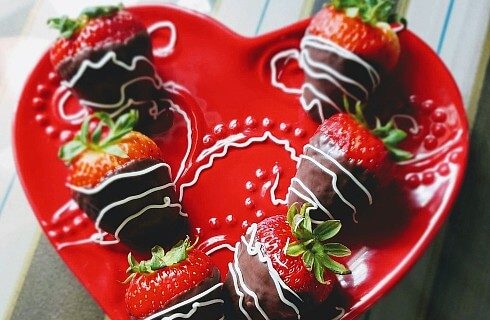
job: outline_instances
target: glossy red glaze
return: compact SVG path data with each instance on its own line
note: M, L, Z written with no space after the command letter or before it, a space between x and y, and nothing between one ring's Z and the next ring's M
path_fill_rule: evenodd
M370 109L385 120L395 113L412 114L420 124L418 132L414 130L402 146L415 153L416 158L409 164L396 166L393 171L394 183L379 191L372 207L358 212L358 224L352 223L351 217L340 217L345 223L339 240L353 248L353 256L346 260L354 275L340 278L340 284L321 313L321 319L330 319L339 312L334 307L346 309L345 319L352 319L363 312L395 285L417 260L440 228L451 208L461 184L467 159L468 129L461 97L456 85L449 72L434 52L410 31L402 31L400 37L402 51L401 60L394 74L379 91ZM177 42L174 52L166 58L156 58L155 62L162 77L180 84L189 90L170 95L172 99L190 115L193 135L190 157L183 175L176 185L191 181L197 168L207 162L208 158L198 162L197 155L220 139L243 131L248 137L261 136L267 129L279 139L288 140L298 154L318 126L301 109L297 96L286 94L270 85L270 58L281 50L297 47L307 25L307 20L256 38L243 38L205 16L173 7L138 7L129 9L148 25L161 20L171 20L177 28ZM113 320L127 318L124 303L126 256L129 249L123 245L101 246L93 243L60 248L63 243L88 238L94 231L94 224L74 206L66 205L59 219L52 218L56 211L70 200L70 192L64 185L68 170L56 157L58 147L78 128L59 118L56 105L63 93L58 79L52 77L52 67L46 53L35 68L25 86L16 115L14 133L15 156L20 177L28 198L43 229L65 262L96 300ZM203 241L200 247L206 250L225 242L233 244L249 225L275 213L285 212L285 208L271 204L268 190L278 171L281 175L276 195L281 198L285 196L289 180L295 174L295 164L283 147L269 141L241 149L231 148L225 157L217 158L210 170L204 170L196 185L186 189L183 201L193 228ZM186 129L182 117L176 116L176 123L168 133L155 139L175 173L186 150ZM303 80L302 73L292 61L281 67L280 81L292 86L299 86ZM226 263L232 259L231 252L225 249L211 255L226 275ZM78 103L70 98L67 110L77 111ZM409 129L410 121L398 117L399 126ZM444 131L431 129L434 123L444 123ZM165 31L160 31L155 37L165 37ZM157 45L166 42L160 38L154 40ZM42 94L38 92L39 84L43 86Z

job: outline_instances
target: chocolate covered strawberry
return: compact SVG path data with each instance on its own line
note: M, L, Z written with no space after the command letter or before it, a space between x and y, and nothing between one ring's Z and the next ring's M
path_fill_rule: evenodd
M129 267L127 271L130 275L126 282L130 282L125 295L126 308L131 319L176 319L215 320L223 318L223 301L221 295L222 285L218 268L214 265L209 257L189 244L189 238L180 242L168 252L157 246L152 249L152 256L150 260L137 262L130 253L128 257Z
M96 113L84 121L80 131L73 140L60 148L59 157L67 163L69 172L66 185L73 191L73 197L80 207L94 221L99 234L95 240L101 244L123 242L137 248L150 248L155 245L170 246L186 234L187 220L175 192L175 186L172 180L169 165L161 160L162 156L159 148L150 138L132 129L138 119L137 112L133 110L120 116L115 123L107 113ZM99 121L92 132L89 128L91 121ZM105 239L105 232L114 235L114 240Z
M385 176L394 160L405 160L411 157L410 153L396 147L399 143L405 139L407 133L395 127L393 120L382 126L378 119L375 128L371 130L362 113L362 105L358 102L355 114L348 113L338 113L323 122L304 148L295 177L292 179L287 201L291 204L296 202L303 203L307 202L313 204L314 208L311 214L315 222L351 214L355 217L357 211L370 205L374 199L372 193L375 187L385 180Z
M358 101L367 102L372 93L380 83L382 76L394 68L398 61L400 53L400 45L398 37L391 27L389 23L393 18L394 3L389 0L337 0L321 9L312 19L301 42L301 59L300 63L305 73L305 80L301 102L304 109L317 121L322 122L333 114L342 111L342 97L346 95L351 102Z
M236 246L234 260L229 265L229 273L226 278L225 285L231 304L230 319L267 319L284 320L309 319L308 315L311 309L325 301L328 297L336 283L336 274L346 274L351 273L346 267L332 258L350 255L350 250L341 244L324 242L337 234L341 227L340 222L335 220L326 221L313 230L311 220L309 216L309 207L306 203L298 210L298 205L294 204L289 208L287 216L279 215L268 218L257 224L252 225Z
M133 15L119 6L99 6L85 9L77 18L73 19L66 16L49 19L48 24L60 31L60 36L52 46L50 50L50 58L55 69L62 77L64 86L68 87L79 98L81 105L97 111L108 111L113 118L117 118L126 109L136 109L140 111L140 122L137 127L145 132L164 131L172 125L172 114L167 103L161 100L166 96L162 82L154 67L151 41L145 26Z

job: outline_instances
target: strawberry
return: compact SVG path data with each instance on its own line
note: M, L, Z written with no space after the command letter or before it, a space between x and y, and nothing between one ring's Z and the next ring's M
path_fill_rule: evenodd
M123 115L115 122L105 113L97 113L90 117L86 118L81 127L81 131L77 134L73 140L60 148L59 157L69 164L69 174L67 182L74 186L91 188L100 183L109 174L115 171L131 161L143 159L161 159L162 155L160 150L153 140L142 134L132 130L138 119L137 111L133 110L128 113ZM92 119L101 119L96 128L90 136L89 132L89 127ZM107 135L102 139L104 126L107 126Z
M373 200L370 190L383 182L392 163L392 159L397 161L409 159L412 155L396 146L405 139L407 133L395 127L393 120L382 126L378 118L375 129L370 129L362 111L363 107L358 101L355 114L348 113L338 113L323 122L305 147L295 176L292 180L288 197L288 203L301 202L310 202L316 207L312 216L315 222L321 221L328 217L332 219L334 214L341 214L345 212L350 212L355 215L359 209L371 204ZM349 103L345 101L347 109Z
M228 292L233 306L230 317L234 319L297 319L308 313L310 309L324 302L331 292L336 282L336 274L349 274L350 272L345 266L330 257L344 257L350 255L350 249L338 243L324 243L339 232L341 225L339 221L333 220L326 221L313 230L311 220L309 216L309 204L304 204L299 211L297 204L293 204L288 211L287 216L279 215L268 218L250 228L241 243L237 244L234 261L229 266L230 271L225 282L225 287Z
M84 50L101 48L105 45L112 44L122 45L137 34L146 32L145 26L130 13L123 10L121 6L103 6L86 8L77 19L71 19L66 16L48 19L48 24L52 27L59 30L61 37L57 39L51 48L50 53L51 62L55 68L62 62L67 59L73 59Z
M167 102L162 101L167 95L153 64L153 60L151 40L144 24L121 6L101 6L86 8L75 20L65 16L48 19L48 25L60 31L60 36L50 48L50 57L52 64L63 80L63 85L71 90L79 99L81 105L96 111L105 111L110 110L111 117L116 118L124 110L131 108L139 110L141 116L139 128L146 132L154 133L166 130L171 124L173 119ZM158 123L157 127L154 122Z
M107 113L96 113L85 119L78 134L69 142L60 148L59 157L67 163L69 172L67 180L68 187L72 189L74 199L90 218L94 220L99 234L95 241L102 243L115 243L121 241L137 248L149 248L157 244L167 247L185 234L187 225L187 220L177 199L174 184L171 179L170 168L162 159L160 149L150 138L132 129L138 118L138 111L132 110L122 115L114 122ZM112 234L116 239L109 241L104 239L104 232ZM99 120L93 131L89 130L92 120Z
M300 63L305 73L305 82L301 99L302 106L317 122L322 122L336 112L342 112L341 104L343 96L347 96L351 102L360 101L364 103L368 102L370 96L380 83L382 76L393 69L399 60L400 52L400 43L397 35L388 23L397 19L392 12L395 4L390 0L336 0L319 11L311 20L301 44L301 58Z
M394 6L393 2L389 0L374 0L369 1L363 0L337 0L326 6L314 16L306 32L307 34L319 36L335 43L345 49L357 55L364 60L372 64L385 70L392 70L397 63L400 53L400 45L398 37L388 23L392 17L391 13Z
M127 271L130 275L126 280L129 284L125 296L125 302L128 313L131 319L139 319L152 318L165 319L169 317L173 319L172 315L179 314L187 319L213 320L223 318L222 306L224 302L221 298L221 287L219 269L214 265L209 257L189 244L189 237L185 240L180 242L166 253L161 247L155 246L152 250L152 256L150 260L137 262L130 253L128 257L129 267Z

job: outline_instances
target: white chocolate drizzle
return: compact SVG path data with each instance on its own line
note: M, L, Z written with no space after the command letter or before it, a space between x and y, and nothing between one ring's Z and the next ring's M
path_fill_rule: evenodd
M170 55L174 50L177 38L177 33L175 25L169 21L160 21L151 25L147 28L147 32L151 35L157 30L167 28L170 32L169 43L162 48L155 48L153 51L153 55L162 58Z
M127 99L126 91L127 87L133 84L140 82L149 82L158 90L162 89L164 86L156 73L154 76L142 76L134 78L130 80L123 84L120 88L120 97L117 102L109 103L103 103L95 102L83 99L80 99L80 103L85 106L98 108L103 109L117 109L116 112L111 113L111 116L115 116L122 112L130 106L134 104L141 104L146 103L150 100L138 101L131 98Z
M96 194L112 183L118 180L123 179L139 176L145 175L158 169L162 167L166 167L169 171L169 175L171 179L171 170L170 166L166 163L161 162L161 163L156 164L142 170L123 173L117 174L110 177L106 179L99 184L93 188L87 188L75 186L71 184L65 184L74 191L88 195Z
M116 110L110 114L115 117L131 106L140 105L149 101L136 101L131 98L127 99L126 94L126 88L131 84L142 81L150 81L156 89L166 89L177 94L183 87L171 81L163 83L156 71L155 65L145 56L134 56L130 64L118 60L115 51L108 51L98 62L93 62L87 59L83 61L74 76L68 81L63 81L60 85L66 89L58 104L58 113L62 119L73 124L80 124L88 113L85 106ZM135 78L123 84L120 89L120 99L115 104L104 104L81 99L80 103L83 109L73 114L66 114L65 109L66 103L72 94L71 90L88 69L99 69L110 62L130 72L135 70L140 63L149 64L154 73L153 77L145 76ZM97 232L86 239L63 243L58 246L59 249L68 246L94 242L102 245L107 244L114 244L120 241L118 235L125 225L145 212L152 209L170 207L178 207L180 215L187 217L186 213L182 212L182 206L178 203L171 203L169 198L165 197L162 204L153 204L126 218L116 230L114 235L115 240L104 240L108 233L101 230L99 225L105 214L111 209L130 201L144 197L154 192L170 187L175 188L175 183L180 177L184 171L186 162L190 154L192 134L189 117L178 105L167 99L161 99L169 102L171 110L180 114L184 119L187 129L187 139L188 145L175 179L172 183L148 190L140 194L129 197L111 204L102 209L97 218L95 224ZM171 179L171 170L168 164L160 163L143 170L115 175L105 180L94 188L85 188L67 184L71 190L88 195L96 194L116 180L147 174L163 166L167 167ZM147 29L150 34L161 28L170 28L170 42L163 48L156 49L154 54L160 57L168 56L173 50L176 42L176 30L174 24L168 21L161 21L152 25ZM75 202L71 200L53 214L54 223ZM156 101L151 101L153 107L149 109L150 116L155 110L159 113Z
M340 311L340 314L333 318L332 320L340 320L345 314L345 309L340 307L335 307L336 310Z
M120 86L120 96L118 101L110 103L101 103L84 99L80 99L79 102L82 107L78 112L72 115L67 115L65 111L66 102L72 93L70 92L66 92L59 101L57 109L60 117L64 120L73 124L81 123L87 113L85 107L93 107L101 109L106 109L110 114L112 118L117 116L132 106L136 106L151 102L154 106L156 101L148 100L137 101L131 98L128 99L126 92L127 87L133 84L146 81L151 83L156 90L161 90L166 86L155 71L154 76L142 76L133 78ZM153 63L143 56L138 56L134 57L132 65L126 65L122 62L116 59L115 51L109 51L98 63L94 63L88 60L84 60L74 77L69 81L63 81L61 85L66 88L71 89L83 74L87 67L95 68L99 66L100 62L106 63L109 61L118 61L125 66L131 71L135 68L138 62L141 61L148 63L154 69Z
M102 209L99 213L96 220L95 225L96 229L101 233L102 233L100 226L100 224L105 215L111 210L134 200L140 199L145 197L155 192L163 190L170 187L173 187L173 183L169 183L162 186L155 187L144 192L136 195L130 196L126 198L112 203ZM114 236L119 242L119 238L118 236L123 227L132 220L138 217L148 210L153 209L157 209L162 208L171 207L170 197L164 197L163 204L155 204L147 206L136 213L128 217L119 225L114 234ZM182 215L180 204L173 204L179 206Z
M280 89L284 92L290 94L301 94L302 92L301 88L290 88L285 85L277 80L280 74L277 69L277 63L279 60L286 59L286 63L290 59L299 60L299 51L296 49L290 49L279 52L271 58L270 64L271 72L271 82L272 86Z
M120 100L114 103L100 103L83 99L79 99L82 107L78 112L68 115L65 111L66 100L73 94L70 92L65 92L58 103L58 112L60 117L64 120L72 124L80 124L88 113L84 107L95 107L103 109L115 109L116 111L112 112L110 116L115 117L131 106L147 103L149 101L136 101L132 99L127 99L125 90L129 85L143 81L150 81L157 90L163 88L163 83L156 70L154 65L147 57L139 55L134 57L129 65L118 59L114 51L108 51L99 61L95 62L86 59L83 61L75 74L70 80L61 82L61 86L68 89L72 89L83 76L87 69L100 69L110 62L130 72L134 71L140 63L148 64L154 71L153 77L142 76L132 79L121 86L120 91ZM154 55L161 58L169 56L174 50L177 39L177 32L174 24L169 21L159 21L148 27L148 32L150 35L159 29L166 28L170 29L170 35L168 44L162 48L157 48L152 51Z
M62 215L69 211L69 210L73 210L77 208L78 208L78 206L76 202L73 200L71 199L68 201L57 210L53 215L51 220L53 224L54 223L58 222Z
M235 252L235 247L227 243L223 243L223 244L218 245L212 248L207 250L205 253L206 255L210 255L218 251L223 249L227 249L232 252Z
M379 85L380 79L379 75L373 67L356 55L331 41L318 36L313 36L309 35L304 37L301 42L301 52L299 64L306 74L312 78L326 80L333 84L336 87L345 95L350 97L355 100L359 100L368 101L370 90L360 83L349 77L338 72L328 65L324 63L312 59L309 52L310 48L327 51L358 64L366 69L370 77L371 83L373 90ZM318 115L323 123L326 117L322 105L322 101L328 104L337 111L343 110L333 100L319 89L310 83L305 83L302 88L303 92L300 101L305 111L310 111L313 107L317 107ZM364 96L356 96L353 92L346 89L340 82L350 84L361 90ZM316 97L307 103L304 97L304 92L308 90Z
M277 291L280 300L295 311L299 319L301 319L300 311L297 305L285 298L284 294L284 290L286 290L299 300L303 301L290 287L286 285L277 272L273 267L271 259L261 251L262 244L256 241L257 224L252 224L245 233L251 238L247 241L244 235L241 237L241 241L245 247L248 255L253 256L257 256L260 262L266 264L271 278ZM260 306L257 295L247 287L244 281L238 258L238 253L240 246L240 242L235 245L234 262L228 264L229 270L233 280L235 291L239 298L238 306L243 315L249 320L253 320L243 306L243 301L245 294L239 289L241 288L249 295L253 298L257 309L266 320L271 320Z
M197 161L201 161L206 157L220 149L225 147L225 146L243 139L246 137L243 133L238 133L240 134L234 134L224 139L219 140L211 147L203 150L199 155L196 160Z
M229 139L224 139L217 142L218 146L219 147L213 146L202 151L198 158L199 159L203 159L209 155L209 159L207 163L200 166L196 171L193 179L189 182L180 185L180 189L179 200L182 201L184 194L184 189L194 185L197 182L202 171L211 168L216 158L222 158L227 154L230 147L239 148L245 148L249 146L253 143L258 143L265 142L268 138L275 143L282 146L290 153L291 159L297 162L299 158L296 154L296 150L291 146L289 141L277 138L270 131L266 131L261 137L252 137L243 142L238 142L238 136L233 136ZM221 148L224 150L216 153L215 151Z
M356 97L346 89L342 85L337 79L343 82L351 84L359 88L363 92L365 100L368 98L369 94L368 90L362 84L347 77L341 74L334 69L325 64L318 63L313 60L307 50L303 50L302 61L304 62L300 63L309 75L317 79L322 79L327 80L335 84L345 95L350 97L354 99L359 99ZM313 67L325 72L316 72L312 67Z
M418 134L420 131L420 127L418 123L415 118L409 115L403 114L396 114L391 117L390 121L393 121L397 126L396 120L401 118L410 121L412 126L411 127L409 130L411 134Z
M310 35L303 37L301 44L302 51L308 47L312 47L318 49L332 52L340 56L345 59L350 60L364 67L368 73L370 77L372 84L374 88L378 86L381 79L378 73L375 68L358 56L350 51L343 48L337 44L329 40L319 36L313 36ZM329 66L325 65L327 71ZM352 83L356 82L351 78ZM343 79L348 79L348 77L343 77ZM357 85L362 86L361 83Z
M296 177L291 179L290 187L288 189L288 194L292 192L293 193L306 202L310 203L312 206L306 210L309 212L313 210L320 209L331 219L334 219L333 215L322 204L310 189L305 184L305 183ZM356 216L357 210L355 206L345 198L338 188L337 183L338 176L331 170L327 168L311 157L301 154L298 159L303 159L311 162L314 164L324 172L332 177L332 188L339 197L346 205L352 209L353 213L353 221L357 222ZM308 148L318 153L338 167L343 172L365 193L371 205L373 200L371 194L365 186L347 169L331 156L310 144L304 146L304 152L305 154ZM280 176L277 172L276 177L269 190L271 201L274 205L288 205L288 196L284 199L280 199L276 197L275 193L279 183ZM313 220L314 223L319 224L324 221ZM295 182L300 188L296 188L293 183ZM298 160L298 166L301 164Z
M115 240L104 240L108 233L103 231L100 227L102 220L109 211L120 206L132 201L143 198L155 192L170 188L175 188L175 183L171 182L160 186L155 187L138 194L133 195L112 203L106 206L99 212L95 223L96 233L91 235L88 239L84 239L60 244L56 247L59 249L69 246L88 243L97 243L101 245L111 245L120 243L119 234L128 223L137 218L149 210L154 209L160 209L168 207L179 209L179 214L184 217L188 217L186 213L182 211L182 206L178 203L171 203L170 197L164 197L162 204L152 204L145 207L125 219L116 229L114 235ZM114 182L123 179L139 176L143 176L163 167L167 168L171 180L171 169L169 165L165 163L159 163L142 170L117 174L108 178L94 188L85 188L67 184L69 188L77 192L87 195L92 195L98 193ZM66 210L69 206L69 202L59 210ZM61 214L55 214L54 219Z
M307 144L304 148L305 151L309 148L319 153L334 164L350 178L366 195L370 204L372 204L373 200L371 193L368 190L349 170L340 164L337 160L320 149L315 147L311 144Z
M279 172L277 172L275 180L270 189L270 195L272 204L276 205L286 205L288 204L287 197L283 200L284 199L278 199L275 194L275 192L277 188L279 183L279 179L280 175Z
M317 161L311 157L307 156L303 154L300 157L314 164L315 165L324 172L331 176L332 178L332 188L333 188L335 192L343 202L353 210L354 214L357 213L356 207L350 202L349 201L345 199L344 195L340 192L337 185L337 181L338 177L336 173L327 168Z
M308 161L312 163L321 170L332 177L332 187L334 191L338 196L342 202L352 209L353 221L357 223L356 215L357 211L356 207L349 201L344 196L339 189L337 185L338 176L335 172L329 169L311 157L304 154L310 149L316 152L334 164L352 180L366 195L370 204L372 204L373 199L371 194L365 186L347 169L331 156L310 144L304 146L303 154L298 158ZM308 208L308 212L319 209L325 213L330 219L334 219L334 217L331 213L319 200L307 185L295 176L291 181L291 184L288 191L293 193L306 202L310 203L312 206ZM274 193L277 187L279 176L278 174L275 181L270 190L271 202L275 205L283 204L288 205L288 196L285 200L277 199ZM315 224L321 224L323 221L312 219ZM294 187L295 182L300 188Z
M395 164L402 166L404 165L417 164L417 165L430 160L434 156L438 154L442 154L450 149L455 146L459 142L463 135L463 130L459 129L454 136L454 137L439 147L429 152L425 153L419 153L413 158L409 160L398 162Z
M97 231L96 233L93 233L90 237L83 239L73 241L69 241L61 243L56 245L56 250L61 250L67 247L82 245L84 244L99 243L109 234L105 232L101 234L100 235Z
M371 65L355 54L345 49L331 41L318 36L307 35L302 38L300 46L300 51L296 49L290 49L282 51L273 56L270 61L271 75L271 85L279 89L288 94L303 94L300 98L300 103L305 111L309 111L316 107L319 116L322 122L326 119L322 107L322 102L329 105L339 113L342 109L333 100L319 89L310 83L305 83L299 88L290 88L277 80L279 74L277 68L277 62L282 59L296 59L299 63L299 67L303 69L306 74L312 78L326 80L333 84L345 95L350 97L355 100L360 100L367 101L371 92L380 84L380 77L377 71ZM353 62L364 68L370 77L372 90L354 79L342 74L327 64L314 60L309 53L310 48L328 51L345 59ZM358 96L351 90L347 90L342 83L345 83L355 87L363 93L363 96ZM305 99L304 94L307 90L315 96L308 104Z
M100 69L110 61L124 69L131 72L135 70L139 62L142 61L148 64L154 68L153 63L146 57L141 55L133 57L131 64L127 64L123 61L117 59L117 54L113 51L108 51L99 61L95 62L87 59L83 60L80 66L74 76L70 80L66 81L62 81L62 85L68 88L73 88L83 75L87 69Z
M192 146L192 136L191 121L188 115L180 106L176 104L172 101L167 99L166 101L167 101L171 104L170 110L176 112L182 116L186 124L187 138L187 145L186 152L183 158L179 167L179 169L174 180L174 183L178 181L182 175L185 169L185 167L187 163L188 158L189 158Z
M330 219L334 219L333 215L330 213L328 209L326 209L314 194L301 180L295 177L291 181L291 187L288 189L306 202L306 203L310 203L311 205L312 206L307 209L308 214L311 210L321 209L329 218ZM295 182L308 194L306 195L294 187L292 185ZM318 221L312 219L313 223Z
M64 87L63 87L65 91L60 99L58 105L57 103L58 114L60 118L67 122L72 124L75 125L81 124L85 118L88 114L88 112L86 108L82 106L81 107L78 111L72 114L67 114L65 110L66 103L67 101L73 94L68 88Z
M207 301L201 302L197 301L215 291L223 286L223 283L218 283L209 289L199 294L177 304L173 306L158 312L144 319L147 320L152 320L157 319L164 320L185 319L189 319L192 315L196 313L199 308L205 307L216 304L224 304L224 300L220 299L212 299ZM191 310L186 313L176 313L169 316L162 316L189 304L191 304ZM164 317L159 318L160 316Z

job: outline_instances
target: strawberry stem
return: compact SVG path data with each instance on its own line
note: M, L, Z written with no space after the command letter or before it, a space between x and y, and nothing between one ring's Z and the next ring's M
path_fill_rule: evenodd
M298 240L287 245L286 252L287 255L296 257L301 256L306 268L314 273L315 277L320 283L325 284L324 273L327 269L337 274L351 274L350 270L340 263L332 259L330 256L337 257L344 257L350 255L351 251L343 245L338 243L323 243L327 240L335 236L341 229L341 223L337 220L328 220L313 229L309 212L311 204L304 203L298 212L298 204L295 203L289 207L287 215L287 220L293 234Z
M391 0L332 0L331 3L335 9L344 11L347 16L352 17L359 17L363 22L375 25L380 22L390 23L401 20L397 15L393 13L396 4Z
M85 8L81 13L76 19L69 18L68 16L64 15L60 17L50 18L47 22L49 27L56 29L60 31L60 36L64 38L70 38L74 34L84 27L89 20L106 15L110 15L123 9L123 5L120 4L116 6L112 5L104 6L97 6Z
M189 237L186 237L186 239L179 242L171 249L166 253L163 248L159 246L154 246L151 250L152 257L148 260L139 262L132 256L131 251L128 255L128 262L129 266L126 271L126 272L130 274L124 283L126 283L130 280L137 274L149 274L166 267L171 266L187 259L189 253L194 247L198 239L193 243L191 245Z
M76 156L87 150L105 153L124 158L128 156L118 145L119 141L126 135L132 131L138 120L138 112L134 109L129 112L120 116L115 123L108 113L98 112L85 119L81 126L80 130L75 136L73 140L63 145L59 150L58 157L69 164ZM90 122L96 118L99 122L91 134L90 130ZM102 140L102 135L106 128L107 133Z
M398 144L402 142L407 136L406 132L396 127L393 119L384 125L382 125L380 120L376 117L376 125L374 129L371 129L364 115L364 111L365 105L358 101L356 103L354 113L351 113L349 99L345 96L343 98L344 107L347 113L366 128L367 128L376 136L380 138L392 157L397 161L402 161L410 159L414 156L411 153L400 148L398 148Z
M382 126L380 119L376 118L376 127L370 131L382 140L385 146L396 161L402 161L410 159L414 156L409 152L397 147L407 136L406 132L396 127L394 121L390 120L389 122Z

